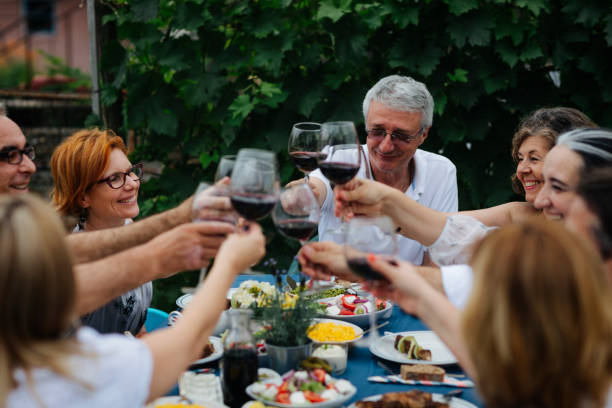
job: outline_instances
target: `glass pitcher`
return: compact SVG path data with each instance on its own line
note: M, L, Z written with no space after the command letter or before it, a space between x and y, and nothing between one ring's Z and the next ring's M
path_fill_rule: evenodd
M221 380L224 398L224 403L231 408L240 408L243 404L251 399L245 392L246 387L257 380L257 373L258 363L257 352L255 342L250 330L250 323L252 314L252 310L236 309L230 309L228 312L230 320L230 328L228 333L223 342L224 352L221 364Z

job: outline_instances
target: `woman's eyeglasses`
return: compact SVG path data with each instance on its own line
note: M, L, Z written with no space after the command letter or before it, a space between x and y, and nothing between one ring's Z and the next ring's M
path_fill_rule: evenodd
M98 181L97 184L100 184L106 182L110 187L114 189L118 189L124 186L126 181L126 177L130 177L133 181L140 181L142 177L143 173L143 163L138 163L132 167L129 171L125 172L120 172L114 173L108 177L105 178Z
M0 152L0 160L6 160L9 164L18 165L22 163L23 159L23 155L25 155L31 160L35 160L35 150L33 146L27 145L24 149L12 148L14 147L2 149Z

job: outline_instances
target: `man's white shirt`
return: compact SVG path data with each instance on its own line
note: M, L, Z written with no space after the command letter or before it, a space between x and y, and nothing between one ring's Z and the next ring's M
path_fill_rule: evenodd
M443 156L417 149L413 157L415 170L412 183L405 192L407 196L425 206L441 212L456 212L458 208L458 199L456 173L456 167L450 160ZM326 179L318 168L309 175L322 180L326 186L327 194L321 209L321 216L318 229L319 241L333 241L344 244L344 237L337 236L333 233L339 230L342 221L334 215L334 206L333 191L327 178ZM416 241L397 235L398 245L398 255L400 259L412 262L417 265L422 264L425 247ZM367 178L370 172L369 179L373 179L371 171L367 171L370 167L367 145L362 145L366 160L362 160L360 169L356 177ZM340 153L355 156L359 153L356 149ZM339 156L333 161L343 158Z

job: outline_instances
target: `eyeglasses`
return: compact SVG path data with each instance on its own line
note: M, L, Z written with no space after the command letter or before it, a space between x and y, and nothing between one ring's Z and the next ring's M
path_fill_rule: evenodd
M98 181L97 184L100 184L105 182L113 189L118 189L124 186L126 181L126 177L129 176L132 180L136 181L140 181L142 177L143 173L143 163L138 163L132 167L129 171L125 172L120 172L114 173L108 177Z
M8 164L18 165L22 163L24 154L31 160L35 160L35 150L33 146L27 145L24 149L12 148L12 147L5 150L0 151L0 160L6 160Z
M417 132L412 134L408 134L401 132L396 131L388 132L383 128L366 129L368 136L374 139L381 139L385 138L387 134L390 134L392 141L399 140L406 143L409 143L417 139L423 132L423 126Z

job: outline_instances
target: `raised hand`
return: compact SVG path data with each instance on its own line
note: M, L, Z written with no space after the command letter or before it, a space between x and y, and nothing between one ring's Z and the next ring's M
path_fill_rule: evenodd
M415 314L421 295L427 290L432 289L430 285L417 271L415 266L408 262L398 262L394 265L374 255L370 254L368 257L368 262L370 266L384 276L388 280L372 281L368 281L363 284L365 289L373 293L376 297L390 299L408 313Z
M228 234L233 232L235 226L222 222L208 222L206 223L190 223L180 225L158 236L145 245L148 254L158 260L159 272L159 277L166 277L180 271L198 269L208 265L210 259L214 257Z
M256 263L265 255L265 237L262 232L261 228L256 222L246 222L234 233L229 235L219 250L215 263L226 263L231 270L239 273Z
M304 245L298 253L298 262L300 262L302 268L302 272L314 279L323 280L330 280L331 276L334 275L341 279L351 281L359 281L361 278L350 271L343 254L342 246L330 241L323 242L315 242Z
M382 215L386 215L384 207L386 198L393 190L393 188L381 183L370 180L362 179L354 179L343 185L337 185L334 190L335 210L335 216L349 219L355 216L368 216L370 217Z

